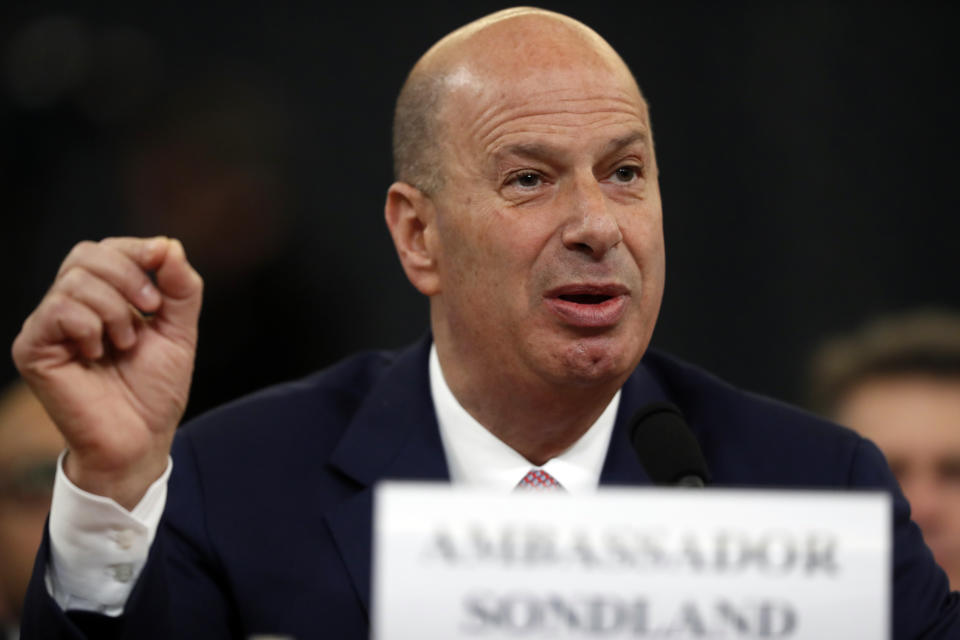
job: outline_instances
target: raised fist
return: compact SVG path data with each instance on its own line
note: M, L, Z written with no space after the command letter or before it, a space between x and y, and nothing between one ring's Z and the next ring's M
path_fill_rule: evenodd
M187 404L197 341L197 327L202 295L202 279L189 264L180 241L161 237L149 239L115 238L77 244L65 259L54 282L13 343L13 357L17 367L65 437L69 450L63 470L79 488L114 499L126 508L134 507L151 483L164 472L174 432Z

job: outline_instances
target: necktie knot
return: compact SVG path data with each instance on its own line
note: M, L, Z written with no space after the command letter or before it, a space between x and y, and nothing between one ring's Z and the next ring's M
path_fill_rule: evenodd
M545 471L538 469L533 469L526 474L516 487L517 490L534 490L538 491L549 490L563 490L562 486L555 478Z

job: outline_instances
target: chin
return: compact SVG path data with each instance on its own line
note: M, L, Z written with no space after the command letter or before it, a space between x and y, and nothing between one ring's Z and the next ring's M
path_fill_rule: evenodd
M638 342L625 344L624 341L607 338L601 337L579 339L568 345L563 350L559 359L561 375L567 382L579 386L601 385L615 383L618 387L629 376L637 365L643 353L642 345Z

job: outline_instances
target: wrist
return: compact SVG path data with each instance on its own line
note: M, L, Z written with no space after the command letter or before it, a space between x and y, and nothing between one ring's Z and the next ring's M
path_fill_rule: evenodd
M63 471L66 476L77 488L92 494L112 499L125 509L132 512L152 484L164 474L168 463L168 454L164 454L143 459L134 464L119 467L105 468L90 464L75 452L67 450L63 462Z

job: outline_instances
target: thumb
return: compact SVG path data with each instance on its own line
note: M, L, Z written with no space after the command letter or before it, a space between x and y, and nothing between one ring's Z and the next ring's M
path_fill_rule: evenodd
M156 278L157 286L164 298L162 306L157 313L158 318L180 329L195 333L202 300L203 280L188 262L184 248L178 239L168 239L166 253L156 270Z

